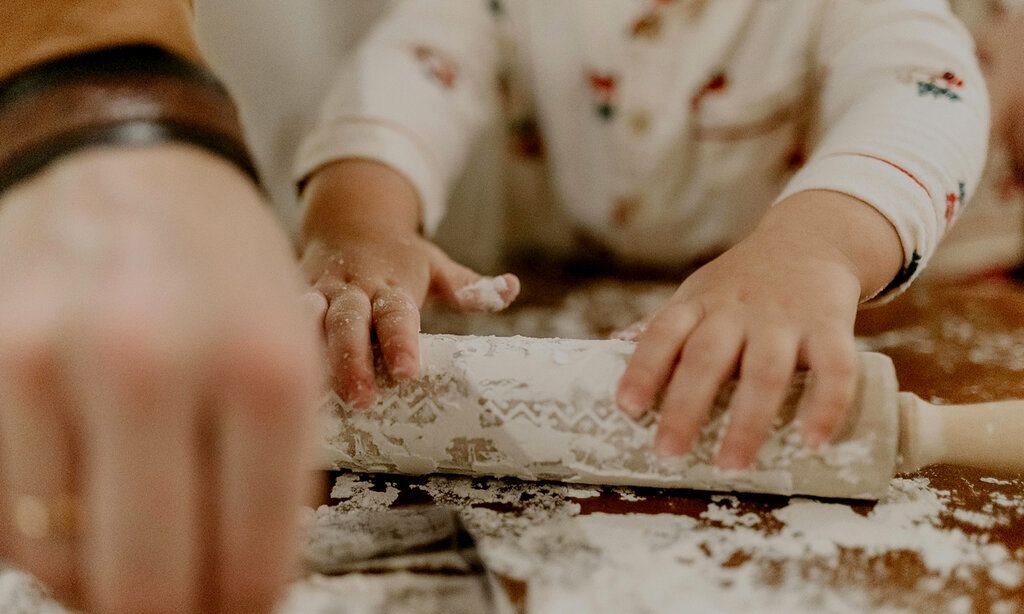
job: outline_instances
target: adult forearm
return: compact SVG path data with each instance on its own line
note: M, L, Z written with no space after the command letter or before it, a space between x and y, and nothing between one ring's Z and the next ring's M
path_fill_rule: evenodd
M0 23L4 23L4 36L0 38L0 79L38 63L88 50L129 43L142 43L154 45L195 61L201 58L192 31L192 1L188 0L6 0L0 4Z
M144 2L121 0L54 0L43 3L16 1L4 3L0 15L8 29L0 45L0 130L6 137L0 147L0 192L40 171L58 158L96 145L135 146L171 142L191 143L228 159L255 180L256 176L234 105L227 91L200 62L191 31L191 2L187 0L156 0Z

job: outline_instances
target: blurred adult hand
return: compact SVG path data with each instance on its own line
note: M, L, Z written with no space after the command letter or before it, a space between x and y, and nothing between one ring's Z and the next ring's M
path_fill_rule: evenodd
M162 144L144 149L90 149L63 159L3 195L0 206L0 529L5 555L34 573L71 604L98 612L267 612L291 569L297 550L298 507L307 493L313 447L312 422L320 377L318 346L323 306L303 306L300 283L288 242L252 184L230 164L195 147Z
M992 124L993 136L996 140L1008 146L1020 181L1024 181L1024 45L1020 44L1024 36L1024 10L1004 8L992 11L991 17L976 35L979 57L986 75L992 109Z

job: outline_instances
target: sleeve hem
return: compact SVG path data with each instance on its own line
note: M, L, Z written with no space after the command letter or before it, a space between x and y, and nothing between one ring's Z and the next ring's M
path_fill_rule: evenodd
M817 156L793 178L776 201L777 203L796 193L811 190L826 190L842 193L862 201L875 209L891 223L897 232L904 253L903 266L892 282L877 294L863 301L866 307L888 302L904 291L916 277L935 249L940 231L931 194L926 186L913 174L898 164L872 154L837 153Z
M424 231L428 235L435 232L445 213L446 187L434 162L421 144L403 130L384 121L371 118L353 118L319 130L301 145L293 174L295 185L300 185L314 173L329 163L344 159L362 159L375 161L389 166L408 180L418 195Z

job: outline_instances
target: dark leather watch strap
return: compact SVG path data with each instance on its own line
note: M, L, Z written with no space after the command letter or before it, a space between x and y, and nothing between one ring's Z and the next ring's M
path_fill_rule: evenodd
M104 145L137 146L168 142L181 142L196 145L227 159L259 184L258 174L249 156L235 107L223 86L204 68L156 47L145 45L127 45L98 50L59 59L32 67L0 83L0 177L0 192L35 174L59 157L88 147Z

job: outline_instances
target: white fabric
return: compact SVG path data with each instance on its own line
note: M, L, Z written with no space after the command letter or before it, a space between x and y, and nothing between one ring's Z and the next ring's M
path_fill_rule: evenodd
M312 129L316 114L339 63L388 7L386 0L367 2L281 2L277 0L200 0L195 3L197 36L205 54L237 100L255 158L278 213L288 227L293 229L298 219L294 185L291 180L291 172L298 141Z
M377 26L342 69L314 132L300 150L295 179L300 179L331 160L351 156L379 159L403 172L418 186L427 221L432 227L443 214L448 190L467 162L475 138L504 107L514 121L534 111L544 137L546 166L561 204L577 227L603 242L624 260L674 266L730 245L746 234L777 197L808 189L833 189L865 199L893 222L903 242L907 263L928 261L946 227L947 197L972 193L985 161L988 126L987 97L969 35L943 2L935 0L797 0L708 2L704 0L504 0L404 0ZM785 166L791 153L807 143L810 162L793 178ZM616 77L614 93L591 85L590 75ZM716 73L724 73L726 86L699 95ZM511 91L502 105L495 83L506 74ZM399 133L417 144L398 154L393 143ZM606 121L599 112L603 102L611 111Z

